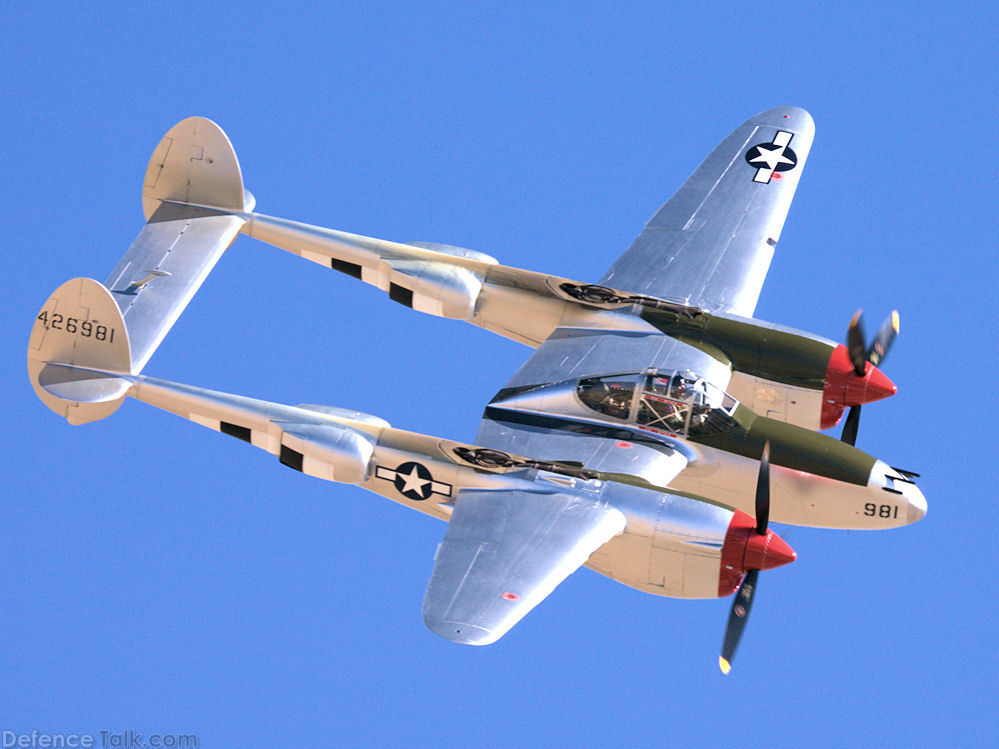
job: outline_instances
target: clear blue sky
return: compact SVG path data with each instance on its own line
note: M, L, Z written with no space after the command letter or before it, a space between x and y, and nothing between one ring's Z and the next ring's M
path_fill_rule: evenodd
M541 10L532 5L331 3L11 3L0 14L5 315L2 320L3 462L0 514L0 730L96 733L101 730L198 734L203 747L423 744L435 746L708 745L763 740L779 745L981 745L999 742L996 707L996 342L997 12L993 3L842 5L782 3L575 4ZM816 118L816 139L758 307L757 316L841 339L853 310L863 305L871 328L897 306L903 331L885 368L901 392L865 410L859 445L890 463L920 472L930 511L915 527L871 533L780 527L800 561L765 576L732 676L722 677L716 662L729 601L686 602L643 595L583 569L494 646L470 649L440 640L424 629L419 608L443 525L371 494L295 474L264 453L133 401L104 422L71 428L34 399L23 364L31 319L53 288L76 275L104 279L141 227L140 184L151 151L167 128L190 114L211 117L228 132L262 212L392 239L448 242L487 252L505 263L595 281L714 145L750 115L781 103L803 106ZM329 403L375 413L398 427L470 441L484 405L528 355L528 349L469 326L413 313L353 280L241 236L145 369L155 376L277 401Z

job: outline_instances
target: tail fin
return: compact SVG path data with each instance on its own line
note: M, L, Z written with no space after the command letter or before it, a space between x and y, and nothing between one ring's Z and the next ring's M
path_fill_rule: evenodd
M192 116L171 128L156 147L146 171L141 199L147 222L103 286L84 277L65 283L48 299L35 321L29 346L29 374L36 393L49 407L76 425L103 418L119 407L129 382L113 374L138 375L244 224L244 214L253 209L253 198L244 188L236 155L225 133L212 121Z
M167 132L154 151L147 168L143 188L143 210L148 222L163 201L209 207L236 213L253 210L254 198L244 188L239 164L229 139L219 126L207 118L191 117L176 124Z
M122 404L130 382L117 375L130 375L131 357L128 333L120 311L108 290L96 281L86 278L78 278L63 283L47 300L36 317L30 337L28 351L28 373L36 394L48 407L74 424L81 424L101 419L111 414Z

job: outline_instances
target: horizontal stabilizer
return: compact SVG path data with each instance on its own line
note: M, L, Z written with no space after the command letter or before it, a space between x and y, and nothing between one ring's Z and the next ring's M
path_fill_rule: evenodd
M120 309L128 329L131 346L131 371L140 372L198 290L221 256L238 234L243 222L238 216L216 214L206 209L185 207L163 204L141 231L105 283Z
M81 403L101 403L113 400L126 393L134 378L129 375L84 368L73 365L51 363L45 365L39 374L38 383L47 393L61 399Z

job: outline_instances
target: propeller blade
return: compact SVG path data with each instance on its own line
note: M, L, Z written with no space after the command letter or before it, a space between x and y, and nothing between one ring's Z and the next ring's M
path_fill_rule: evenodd
M868 349L866 357L874 366L878 366L885 358L895 339L899 331L899 312L893 311L884 322L874 340Z
M841 437L841 441L851 445L855 445L857 437L859 426L861 406L857 405L850 408L846 419Z
M855 374L862 377L866 372L867 348L862 319L862 310L857 309L849 324L847 334L847 347L850 359L853 365Z
M769 517L770 501L769 463L770 449L770 444L768 440L764 446L761 459L755 499L756 531L758 535L766 535Z
M728 674L731 669L731 663L737 648L749 614L757 584L759 570L749 570L735 595L727 626L721 654L719 658L719 664L723 674Z

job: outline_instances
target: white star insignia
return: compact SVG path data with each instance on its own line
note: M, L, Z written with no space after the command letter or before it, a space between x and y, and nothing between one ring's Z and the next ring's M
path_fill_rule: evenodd
M403 479L405 485L399 490L403 493L414 492L422 496L424 493L424 487L431 482L429 479L425 479L419 476L417 467L414 465L409 474L398 473L397 476Z
M750 160L750 164L757 165L759 161L764 163L769 170L775 170L779 164L790 164L794 163L791 159L783 156L784 146L780 145L766 146L768 145L756 145L758 155Z

